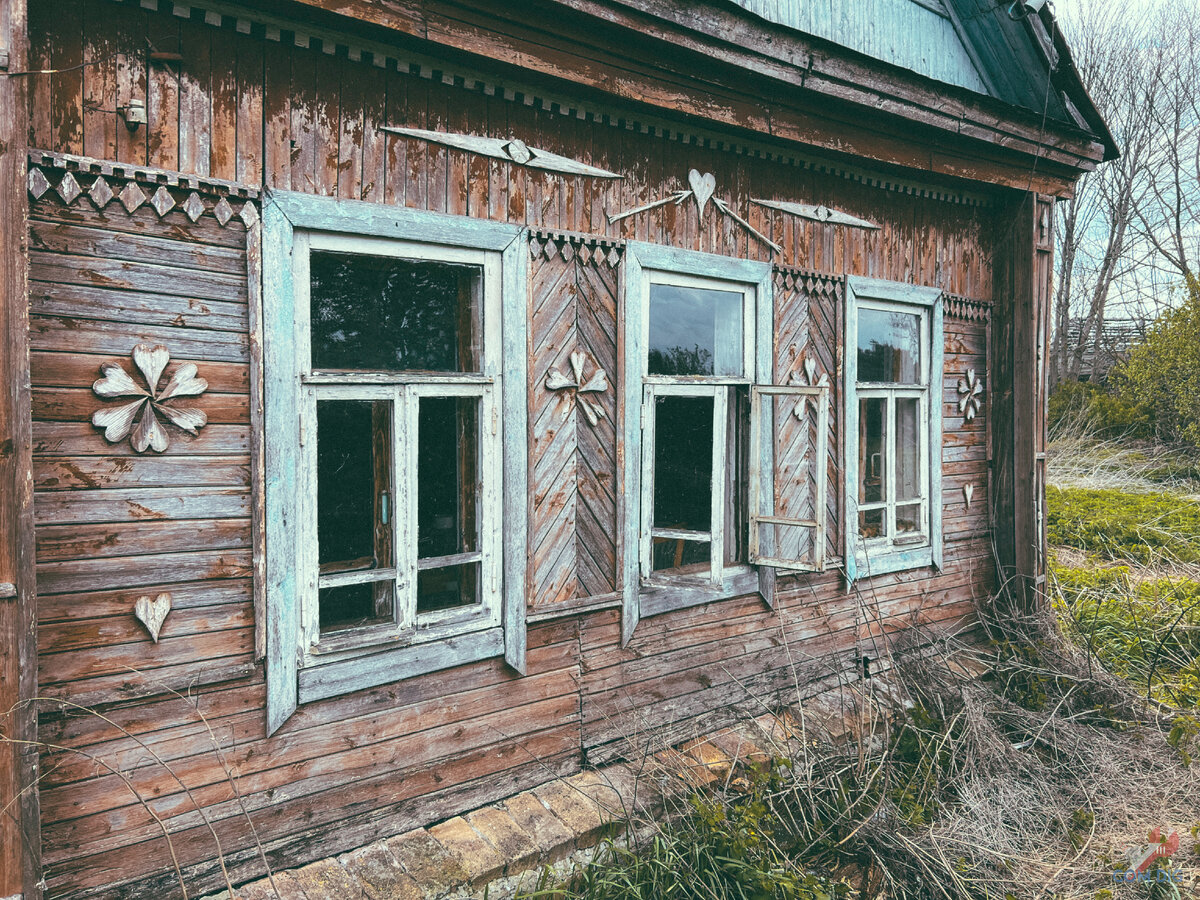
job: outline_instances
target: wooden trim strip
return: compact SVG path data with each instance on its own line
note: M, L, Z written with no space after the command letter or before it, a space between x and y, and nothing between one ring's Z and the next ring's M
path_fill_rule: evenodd
M554 95L542 88L517 82L500 83L491 76L435 57L414 53L398 54L396 46L368 41L344 33L323 29L294 30L297 24L256 11L240 10L236 16L214 4L165 0L109 0L189 17L193 10L204 12L200 21L219 30L250 35L266 41L283 42L356 61L367 61L377 67L451 85L550 113L657 137L694 147L717 150L780 163L841 178L870 187L967 206L991 206L994 202L984 193L957 189L848 164L834 158L799 152L792 147L782 151L778 143L731 140L728 134L692 127L681 129L678 123L664 116L646 115L633 119L613 108L580 100L578 96Z
M28 156L30 165L63 170L86 175L100 175L122 181L132 181L156 187L162 185L196 191L202 194L220 197L224 196L242 199L256 199L260 197L260 189L254 185L204 176L199 176L160 168L107 161L85 156L45 150L29 149Z

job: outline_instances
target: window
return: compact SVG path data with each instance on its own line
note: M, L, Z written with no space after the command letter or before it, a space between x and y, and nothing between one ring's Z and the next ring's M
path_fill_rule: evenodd
M264 210L264 305L269 727L277 729L296 704L501 654L519 670L523 666L525 530L508 524L525 522L525 359L526 271L519 230L510 226L292 194L275 194Z
M774 539L775 532L792 526L815 531L817 516L793 519L778 498L789 500L795 481L823 488L809 473L796 472L782 479L773 467L777 407L792 402L780 417L796 412L807 423L807 406L823 415L828 393L827 388L772 387L773 343L771 267L767 264L632 242L625 251L625 496L634 500L625 516L623 640L628 640L640 617L760 590L771 602L774 568L765 574L756 564L809 570L818 538L793 539L785 546ZM805 558L783 558L785 549L799 552L803 543Z
M847 570L849 578L941 563L941 427L942 315L939 290L867 279L848 279L846 329L846 498Z

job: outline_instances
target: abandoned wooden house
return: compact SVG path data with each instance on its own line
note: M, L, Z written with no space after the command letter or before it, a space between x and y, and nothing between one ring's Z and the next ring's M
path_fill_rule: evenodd
M790 703L832 679L861 678L898 643L965 627L1002 580L1033 603L1042 577L1043 384L1054 201L1117 149L1084 90L1048 8L1018 0L695 0L0 0L0 320L3 326L0 653L0 896L163 898L178 893L175 860L197 893L261 875L258 841L273 867L291 867L461 813L628 752L638 734L680 735L727 721L739 705Z

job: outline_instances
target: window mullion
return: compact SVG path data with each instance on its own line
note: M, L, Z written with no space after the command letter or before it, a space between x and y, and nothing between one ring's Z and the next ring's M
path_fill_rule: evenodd
M718 387L713 390L713 448L712 452L710 546L711 574L713 581L719 583L723 580L726 482L728 477L727 458L728 401L731 387Z
M409 386L397 385L394 397L393 409L396 447L394 452L395 522L394 538L396 543L396 621L400 630L414 628L416 615L417 543L417 503L416 482L418 434L417 395Z
M897 496L896 475L896 457L899 449L897 437L896 418L896 397L894 391L888 391L886 397L886 405L885 420L886 424L885 447L886 458L885 463L886 475L885 494L888 543L894 543L896 538L896 500Z

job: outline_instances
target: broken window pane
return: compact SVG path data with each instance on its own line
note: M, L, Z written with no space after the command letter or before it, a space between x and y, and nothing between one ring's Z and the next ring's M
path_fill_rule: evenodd
M353 400L321 401L317 402L317 525L319 574L323 575L384 569L394 566L389 505L391 492L391 404L386 401ZM319 617L322 630L393 617L393 593L391 575L384 580L325 588L320 591Z
M918 384L921 361L920 315L865 307L859 309L857 323L858 338L857 377L858 382L878 383Z
M879 502L885 500L887 471L886 452L886 418L887 400L882 397L861 398L859 405L860 480L859 493L859 503Z
M477 511L479 487L479 457L478 397L423 397L419 399L418 422L417 511L417 541L420 572L417 587L417 610L421 612L473 604L478 601L478 560L445 559L479 551ZM442 565L429 567L428 560L444 560Z
M654 405L655 423L653 514L652 527L700 532L711 532L713 457L713 399L709 397L668 396L656 396Z
M744 375L742 315L745 295L738 292L659 284L650 285L648 370L650 374L684 376L709 375L740 377Z
M887 532L884 509L880 508L860 512L859 520L859 531L862 538L867 540L887 536Z
M654 537L652 541L653 563L653 571L674 574L705 574L711 569L711 546L709 541L693 541L680 538Z
M478 266L314 250L310 255L310 303L312 367L325 370L476 372L480 370L478 339L482 269Z

